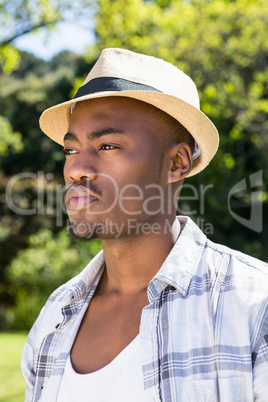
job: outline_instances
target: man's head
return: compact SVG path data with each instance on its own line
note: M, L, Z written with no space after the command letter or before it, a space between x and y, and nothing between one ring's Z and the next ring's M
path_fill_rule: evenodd
M122 97L108 98L90 100L78 103L73 111L68 132L65 136L64 145L66 159L64 174L67 188L66 199L67 208L73 231L78 237L89 239L93 238L110 239L140 235L149 233L152 228L156 230L164 224L165 220L175 216L178 197L183 179L191 171L192 161L193 141L189 133L171 117L140 101Z
M40 126L47 135L60 144L64 143L66 156L65 173L68 213L72 223L73 231L80 237L111 238L134 234L138 227L148 224L151 229L155 223L163 226L164 221L175 215L178 195L184 178L195 174L205 168L216 152L218 145L218 133L211 121L199 110L199 100L196 86L190 78L174 66L162 60L121 49L106 49L102 53L75 96L74 99L46 110L40 118ZM108 223L116 226L111 229L104 226ZM134 226L128 226L133 216Z

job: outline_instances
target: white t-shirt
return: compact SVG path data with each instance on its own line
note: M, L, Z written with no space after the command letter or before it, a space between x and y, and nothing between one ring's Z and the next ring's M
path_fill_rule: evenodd
M67 360L64 373L62 379L57 400L59 402L135 402L141 402L145 401L142 372L140 344L140 338L139 335L110 363L101 369L89 374L80 374L76 373L72 366L70 355Z

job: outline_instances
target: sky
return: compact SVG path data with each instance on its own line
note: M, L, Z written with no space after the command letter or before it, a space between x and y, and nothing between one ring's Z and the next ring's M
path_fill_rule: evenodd
M68 50L78 54L83 54L87 46L88 46L94 43L94 36L93 29L87 29L74 23L68 22L59 22L54 31L48 33L46 29L39 29L38 33L31 34L33 33L26 34L18 38L14 41L14 45L21 50L32 53L37 57L47 60L51 60L55 55L64 50Z

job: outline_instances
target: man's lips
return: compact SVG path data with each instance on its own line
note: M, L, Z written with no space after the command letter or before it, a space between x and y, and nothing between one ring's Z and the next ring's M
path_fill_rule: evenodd
M90 190L86 191L85 187L79 186L77 187L70 187L66 192L66 199L65 199L67 207L71 209L80 209L94 202L98 201L98 199L96 195L91 191Z
M98 200L96 197L92 196L73 196L75 197L70 197L68 201L67 202L67 206L71 209L80 209Z

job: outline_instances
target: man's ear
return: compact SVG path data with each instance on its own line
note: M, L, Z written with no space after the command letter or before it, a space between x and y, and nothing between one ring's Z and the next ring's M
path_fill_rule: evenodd
M171 151L169 179L169 183L174 183L181 180L187 176L190 172L192 168L192 153L189 145L185 142L181 142L173 145L170 151Z

